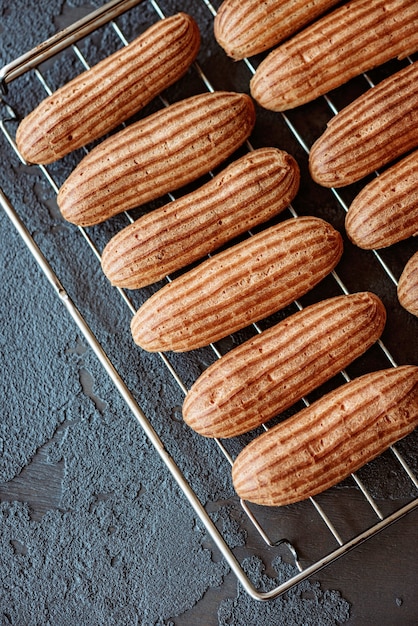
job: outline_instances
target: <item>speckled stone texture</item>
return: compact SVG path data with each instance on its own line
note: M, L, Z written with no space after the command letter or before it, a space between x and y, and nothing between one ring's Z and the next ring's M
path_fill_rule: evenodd
M4 212L0 211L0 622L2 626L150 626L202 624L224 626L322 625L352 623L352 604L340 589L339 573L325 585L311 579L271 603L255 602L243 591L180 490L61 301L43 275ZM245 545L254 531L237 503L225 461L215 444L191 432L181 420L182 390L172 377L163 374L161 357L135 349L128 330L132 312L104 277L97 260L77 228L64 222L56 206L56 194L37 167L23 166L0 131L0 185L103 347L185 476L236 554L256 586L268 590L296 571L286 551L267 550L265 558L248 555ZM103 3L98 1L18 0L8 3L0 0L0 62L1 66ZM390 309L386 341L399 362L417 361L416 346L407 339L418 335L415 320L398 309L392 288L388 291L381 272L371 256L363 255L353 267L354 250L348 246L341 273L349 288L374 286ZM311 214L313 192L317 198L317 214L342 230L344 218L331 195L315 187L307 176L307 158L284 124L268 112L259 111L254 146L273 145L289 150L299 161L304 178L295 204L300 214ZM207 76L220 89L248 90L248 71L244 64L232 63L213 42L211 14L202 0L164 0L159 3L167 15L183 8L198 20L203 42L198 59ZM382 465L371 467L364 477L378 498L405 499L412 487L397 482L389 458ZM40 83L26 74L13 82L5 99L19 117L29 112L44 93ZM215 358L211 349L200 349L189 355L167 355L187 388ZM42 63L41 71L53 90L82 69L73 52L64 52L63 59ZM78 45L90 64L121 45L113 30L105 27ZM117 20L129 40L158 18L151 2L145 1ZM292 510L277 529L276 518L267 519L273 537L282 532L294 538L306 519L312 520L312 510L303 518L304 506ZM165 94L171 102L203 90L200 79L192 72ZM121 216L87 232L100 252L112 234L126 224ZM47 168L58 187L83 154L82 149ZM326 118L322 105L314 104L315 128L303 114L298 121L310 141ZM398 584L385 589L397 590L396 598L386 597L401 621L411 603ZM396 253L394 263L398 274L413 245L408 243ZM161 285L130 293L134 308ZM417 437L402 445L409 461L414 463ZM246 339L244 332L219 344L221 352ZM395 541L385 556L392 566L398 562ZM10 116L5 104L0 101L1 120ZM314 525L307 542L315 546L317 538ZM405 332L394 338L391 331L401 325ZM17 122L4 122L12 136ZM159 107L155 102L147 106L144 115ZM367 276L360 272L367 258L369 264ZM256 540L250 554L258 553L260 540ZM352 491L353 487L344 483L339 490ZM374 351L369 362L379 363ZM361 371L361 364L354 367L351 374ZM352 577L344 588L351 591Z

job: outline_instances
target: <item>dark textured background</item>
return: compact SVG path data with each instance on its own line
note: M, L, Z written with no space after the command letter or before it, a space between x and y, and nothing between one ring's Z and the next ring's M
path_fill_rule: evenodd
M418 617L417 592L417 516L415 512L282 597L267 604L252 601L239 587L191 508L2 210L0 214L0 360L2 371L0 382L0 624L30 625L193 624L219 625L325 624L416 624ZM261 562L259 546L237 505L223 459L208 442L188 431L180 420L182 391L164 372L159 356L143 353L132 347L129 332L130 312L102 275L99 264L76 229L63 221L56 206L55 195L38 169L22 165L0 132L1 167L0 184L59 277L197 493L261 590L286 578L293 569L285 550L265 551ZM8 4L0 0L0 67L102 3L21 0ZM390 285L372 253L356 250L345 240L345 254L337 271L350 290L370 288L381 296L389 312L384 341L398 363L417 363L417 321L398 306L394 286ZM343 233L343 214L330 192L314 186L306 172L306 155L277 115L259 110L252 144L285 147L300 161L303 182L294 206L300 214L314 213L329 220ZM160 1L166 15L182 8L196 17L203 37L198 61L215 87L248 91L248 70L243 63L231 63L213 42L212 17L202 1ZM274 537L282 533L297 544L303 558L328 542L317 530L320 525L311 509L295 506L279 519L266 513L265 523ZM416 494L398 476L388 455L365 471L365 478L385 513ZM321 499L340 525L353 530L365 516L363 501L348 484ZM44 94L36 80L28 74L13 82L5 99L20 117L29 112ZM322 100L288 115L309 143L319 134L330 114ZM215 358L208 349L189 355L169 355L187 386ZM112 29L104 28L79 45L91 64L120 45ZM130 40L157 18L151 4L144 2L117 21ZM81 70L73 55L65 52L63 60L49 61L40 69L54 88ZM397 277L417 244L410 240L382 254ZM191 72L167 93L170 102L203 89L195 74ZM89 231L99 249L122 224L122 217ZM80 157L81 150L48 168L60 184ZM373 351L350 368L351 376L380 363L381 354ZM337 90L333 96L339 107L365 86L353 80L348 89ZM415 433L401 446L410 462L416 464L417 437ZM336 288L328 280L303 301L307 303ZM373 73L375 81L398 66L390 64ZM355 195L356 185L341 192L347 203ZM135 306L150 292L131 293ZM153 111L158 105L152 102L141 115ZM6 122L9 132L14 133L15 122ZM1 120L8 116L3 102Z

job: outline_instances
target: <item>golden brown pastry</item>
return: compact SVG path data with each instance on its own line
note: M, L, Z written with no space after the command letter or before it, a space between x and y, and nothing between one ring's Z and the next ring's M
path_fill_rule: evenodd
M351 0L313 23L271 52L258 67L251 81L251 94L258 103L265 108L276 111L283 111L305 104L345 83L352 78L393 58L404 58L418 49L418 3L414 0Z
M241 434L259 426L285 410L335 375L368 349L381 336L386 320L385 307L377 296L368 291L331 298L314 304L298 312L227 353L205 370L188 391L183 406L184 421L193 429L204 436L225 438Z
M233 465L232 476L235 489L241 498L261 505L280 506L290 504L314 496L339 482L379 455L391 445L414 430L418 423L418 366L407 365L367 374L341 386L290 418L275 426L255 439L240 452Z
M408 261L402 273L398 283L397 293L400 304L410 313L418 317L418 251Z
M150 201L191 182L220 164L238 148L250 135L255 122L255 111L253 102L247 94L219 91L212 93L203 93L177 102L131 125L105 140L84 157L67 179L59 191L57 202L64 218L77 225L87 226L99 223L121 212Z
M132 42L73 79L42 101L35 110L22 120L17 131L16 140L19 151L28 162L43 164L50 163L104 135L135 114L166 88L183 76L197 56L200 44L200 32L194 20L184 12L158 21Z
M365 249L378 249L386 247L410 237L418 234L418 151L415 151L388 169L365 186L356 197L349 208L346 217L345 224L348 237L359 247Z
M300 217L286 220L259 233L215 255L160 289L141 306L132 319L131 328L134 342L148 351L187 351L210 344L263 318L286 306L309 290L334 269L342 254L342 237L330 224L316 217Z
M265 0L261 2L257 0L224 0L219 8L214 21L214 35L219 44L232 59L239 60L266 51L293 34L335 5L340 0L312 0L308 2L304 0Z
M331 119L325 131L314 143L309 153L309 165L312 178L318 183L326 187L341 187L357 181L418 146L418 63L413 63L386 79L360 96Z
M113 237L106 246L102 255L102 269L113 285L131 289L139 288L157 281L171 273L203 257L236 236L269 219L287 207L297 193L300 178L299 167L291 155L275 148L260 148L249 153L234 162L208 182L197 189L143 216Z

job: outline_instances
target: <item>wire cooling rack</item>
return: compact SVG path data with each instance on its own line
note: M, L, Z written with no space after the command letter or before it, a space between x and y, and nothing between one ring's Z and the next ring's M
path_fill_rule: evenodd
M295 563L295 574L268 592L257 589L242 568L240 560L210 515L207 504L201 502L158 433L93 332L84 314L71 297L52 268L51 261L39 247L24 221L1 189L0 203L122 397L153 445L245 590L255 599L267 600L278 596L406 515L418 506L418 478L397 444L384 455L389 470L396 483L407 484L408 495L400 497L382 496L369 483L369 476L360 471L348 479L351 489L337 488L298 505L274 509L252 506L242 501L249 553L258 550L262 559L267 553L269 559L280 549ZM199 90L231 89L246 90L259 58L236 63L227 59L214 41L211 27L217 8L209 0L176 2L128 0L113 0L23 55L0 70L2 92L0 128L10 147L9 158L22 165L27 165L17 149L14 137L19 119L14 103L11 84L24 75L28 77L28 89L41 90L44 95L52 92L45 74L46 63L64 51L75 54L81 70L90 66L78 43L103 28L111 29L121 45L128 44L128 37L118 23L119 18L130 19L130 12L139 5L148 19L154 21L180 10L197 11L206 28L202 41L205 46L210 42L215 53L214 59L204 57L205 70L199 60L194 64L185 80L195 80ZM372 251L365 254L348 246L344 254L348 264L357 261L351 272L344 264L337 267L321 292L314 290L305 303L300 300L281 314L285 316L309 303L309 299L364 289L368 279L387 294L396 319L406 319L393 295L402 266L412 251L410 243L395 247L395 253ZM280 142L279 147L295 153L302 164L315 137L314 119L321 125L343 105L348 92L337 90L316 103L302 108L300 114L270 114L259 110L254 139L261 146ZM283 217L295 217L301 213L327 211L325 216L342 231L345 212L356 189L342 190L310 191L309 178L302 166L302 179L306 185L305 196L309 200L304 205L303 194L299 207L289 206ZM398 339L391 340L394 329L390 326L384 339L378 341L372 352L372 360L361 363L364 370L400 365L391 352ZM235 456L247 439L232 441L213 440L214 454L220 454L227 473ZM289 529L297 516L310 537L311 556L305 546L300 557L299 544L304 545L303 538L293 536L291 541L281 536L281 528ZM185 395L187 386L167 354L161 354L161 377L171 377ZM100 262L100 249L91 230L74 227L73 237L81 237L92 253L93 262ZM362 75L358 82L352 80L349 98L373 85L371 75ZM61 185L47 166L29 166L38 168L55 195ZM214 359L219 357L234 344L221 342L209 347ZM133 316L137 307L129 291L117 290ZM273 323L271 318L253 326L251 332L256 333ZM349 371L343 371L333 384L338 385L350 379ZM169 102L164 94L158 99L158 107L166 106ZM124 214L124 220L135 221L135 210ZM396 71L398 62L385 66L384 72ZM413 335L410 339L416 344L417 328L411 325ZM318 523L326 539L317 539ZM342 499L344 504L335 521L333 514L340 509ZM253 149L252 137L244 149ZM344 530L339 529L341 517L345 519ZM304 398L301 405L308 405L310 400ZM273 127L279 129L277 135L270 131ZM219 58L224 65L216 68ZM361 509L361 525L357 520Z

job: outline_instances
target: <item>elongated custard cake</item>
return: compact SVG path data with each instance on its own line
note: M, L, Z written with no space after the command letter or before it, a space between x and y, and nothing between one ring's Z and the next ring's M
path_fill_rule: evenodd
M334 89L356 76L394 58L404 58L418 49L418 3L413 0L351 0L316 21L277 47L260 63L251 81L251 94L262 107L275 111L283 111L305 104Z
M339 482L379 455L391 445L414 430L418 423L418 366L406 365L395 368L369 373L339 387L290 418L275 426L255 439L243 449L235 460L232 470L233 483L238 495L243 499L262 505L283 506L314 496Z
M215 91L194 96L176 102L134 123L105 140L84 157L64 183L58 193L57 201L63 217L74 224L87 226L99 223L121 212L143 204L186 185L220 164L244 143L251 133L255 123L255 110L253 102L248 95L233 92Z
M294 314L222 356L204 371L188 391L183 404L183 416L186 423L197 432L208 437L232 437L256 428L282 412L339 372L364 352L381 336L386 320L385 307L378 297L368 291L335 297L318 302Z
M135 289L157 281L171 273L205 256L231 239L278 214L292 201L299 187L300 171L293 157L286 152L275 148L260 148L245 155L231 164L207 183L197 189L143 216L114 236L105 247L102 256L102 269L112 284L126 288Z
M340 111L331 119L322 135L312 145L309 156L309 167L312 178L318 183L326 187L341 187L355 182L388 164L409 151L418 147L418 63L414 62L384 80L376 86L368 90Z
M349 237L358 247L365 249L377 249L384 248L410 237L418 235L418 151L416 150L409 155L385 171L366 185L355 198L348 209L345 222L346 230Z
M214 21L214 35L219 44L231 58L238 60L264 52L289 37L333 6L337 4L338 0L280 0L247 0L243 2L239 0L224 0L219 8Z
M157 22L129 44L82 73L44 99L20 124L17 131L16 140L19 151L28 162L42 164L50 163L104 135L139 111L156 96L184 75L197 56L200 44L200 33L195 21L187 14L181 12Z
M133 339L142 348L149 351L186 351L207 345L268 316L289 304L311 289L334 269L342 254L342 237L328 222L315 217L300 217L286 220L220 252L166 285L146 300L133 317L131 327Z
M409 260L405 266L398 283L397 293L400 304L410 313L418 317L418 252L416 252Z

